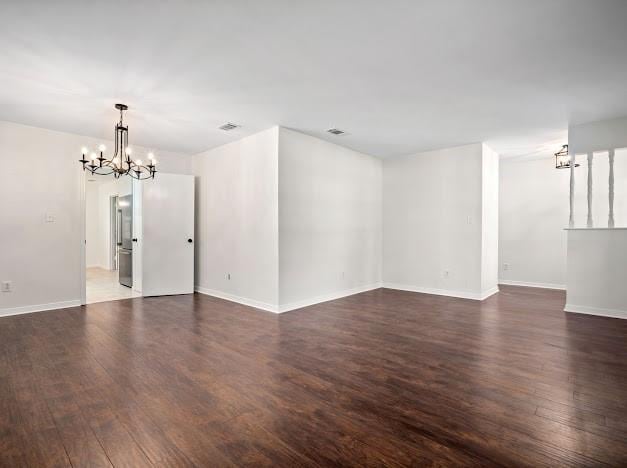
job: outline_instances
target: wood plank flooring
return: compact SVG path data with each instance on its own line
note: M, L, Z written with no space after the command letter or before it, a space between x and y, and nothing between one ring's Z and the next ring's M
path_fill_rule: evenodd
M290 466L627 466L627 321L563 313L564 292L503 286L500 293L481 302L381 289L294 311L279 316L203 295L122 300L56 311L0 318L0 466Z

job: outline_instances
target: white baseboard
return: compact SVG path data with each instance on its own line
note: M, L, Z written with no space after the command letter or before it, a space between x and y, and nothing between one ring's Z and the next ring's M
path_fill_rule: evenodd
M423 287L393 283L388 283L384 282L381 287L386 288L420 293L445 296L476 300L483 300L496 293L499 291L497 286L484 292L457 291L453 290L432 288Z
M53 303L41 304L17 307L0 309L0 317L4 316L8 316L31 313L51 310L58 309L62 309L72 307L76 307L81 305L80 299L76 299L78 300L65 301Z
M279 309L277 305L275 305L259 301L242 297L228 293L198 286L195 286L195 291L202 294L215 297L240 304L275 313L279 313Z
M309 299L293 302L279 306L279 311L281 313L306 307L320 303L334 300L372 290L381 288L381 284L379 283L358 287L318 296Z
M499 288L498 285L494 287L482 292L482 293L479 300L484 300L493 295L499 292Z
M380 288L381 284L377 284L349 289L315 297L278 306L238 296L224 292L196 286L194 291L207 295L234 302L248 306L275 313L282 313L321 303Z
M499 284L515 286L529 287L550 289L565 290L566 288L565 284L541 283L530 282L520 281L511 280L499 279Z
M571 304L566 304L564 308L565 312L577 313L584 314L600 316L623 319L627 319L627 310L613 309L609 309L586 306L583 306Z

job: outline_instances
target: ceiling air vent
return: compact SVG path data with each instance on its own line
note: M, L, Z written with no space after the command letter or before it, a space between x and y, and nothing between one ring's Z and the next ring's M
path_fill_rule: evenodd
M345 132L336 128L330 128L332 129L328 129L327 132L332 134L335 135L341 135L345 133Z
M234 129L240 127L239 125L228 122L223 125L217 128L224 131L229 131Z

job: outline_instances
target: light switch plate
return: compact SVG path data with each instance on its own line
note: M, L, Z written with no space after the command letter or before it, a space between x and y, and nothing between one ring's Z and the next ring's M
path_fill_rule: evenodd
M4 292L11 292L11 282L9 281L3 281L1 285L1 291Z

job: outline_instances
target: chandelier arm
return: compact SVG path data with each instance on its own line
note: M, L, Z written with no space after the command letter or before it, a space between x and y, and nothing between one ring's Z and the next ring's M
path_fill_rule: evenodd
M97 167L92 170L92 173L96 175L102 175L104 176L109 175L114 173L115 171L114 169L105 165L101 166L103 167Z
M118 135L117 126L116 126L114 131L115 137L115 143L114 148L115 146L114 155L114 160L118 155Z
M154 174L157 172L154 165L146 166L148 165L138 165L133 163L132 167L128 173L132 177L138 180L145 180L150 178L154 178Z
M130 155L129 155L127 150L128 146L128 130L122 130L122 134L121 135L122 139L122 143L121 147L122 153L126 158L126 162L130 169L131 166L130 161L131 163Z

